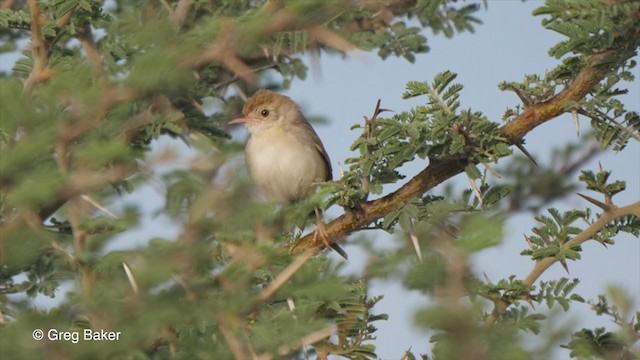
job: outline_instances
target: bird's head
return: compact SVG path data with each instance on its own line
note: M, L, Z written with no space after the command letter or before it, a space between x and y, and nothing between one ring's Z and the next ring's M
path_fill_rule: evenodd
M246 102L243 108L243 117L232 120L228 124L244 124L251 133L275 126L282 126L289 122L293 122L298 121L301 115L298 105L288 97L268 90L259 90Z

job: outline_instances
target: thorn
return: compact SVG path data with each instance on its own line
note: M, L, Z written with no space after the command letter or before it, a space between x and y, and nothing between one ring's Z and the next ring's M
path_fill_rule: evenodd
M341 246L336 243L333 243L330 245L333 250L334 250L346 260L350 260L348 259L348 255L346 252Z
M610 211L612 208L612 206L601 202L586 195L585 195L578 193L576 194L581 197L587 201L591 203L605 211Z
M340 174L341 178L344 177L345 170L344 169L341 163L339 161L338 163L338 167Z
M294 311L296 307L294 301L292 297L287 297L286 301L289 309L290 311Z
M512 91L517 95L524 105L526 109L527 108L533 105L533 101L521 90L515 87L511 86L510 89Z
M491 172L497 177L497 178L502 179L502 175L499 173L489 165L488 164L483 162L482 164Z
M537 162L535 160L532 156L526 149L522 144L515 144L516 147L531 161L534 165L538 166Z
M421 263L423 262L423 259L419 241L415 233L415 228L413 223L413 219L409 218L409 236L412 242L413 246L418 258Z
M527 243L531 250L536 250L536 248L534 244L532 242L530 238L531 237L529 237L525 234L523 234Z
M475 182L471 177L467 175L468 178L475 195L479 202L480 209L481 208L483 207L483 202L482 195Z
M138 286L136 281L130 269L126 263L124 262L123 261L122 265L129 281L134 293L137 294L138 294Z
M533 299L530 294L527 294L523 295L524 300L531 306L533 310L536 310L535 306L533 302Z
M378 117L376 116L380 113L380 109L381 99L378 99L376 105L372 119Z
M85 194L84 194L80 196L82 197L81 198L90 204L104 213L110 217L114 219L118 219L118 216L113 213L109 210L101 205L99 203L89 196Z
M579 119L577 110L572 110L572 115L574 123L574 126L576 130L577 136L578 138L580 135L580 130Z
M491 285L495 285L494 284L489 278L486 274L487 273L483 272L483 275L487 283Z
M560 261L561 264L564 269L567 273L568 274L570 274L568 267L565 261Z
M549 240L548 236L541 231L537 228L532 229L532 231L540 237L547 246L549 246L553 243Z

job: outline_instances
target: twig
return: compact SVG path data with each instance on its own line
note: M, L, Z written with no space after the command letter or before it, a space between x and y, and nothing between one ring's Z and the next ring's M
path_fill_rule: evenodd
M212 62L218 62L249 83L254 83L257 79L251 68L238 57L235 50L238 43L242 43L242 39L239 39L236 31L233 27L231 22L227 21L222 23L222 30L216 41L210 47L199 54L192 55L182 61L181 65L190 68L200 68Z
M488 164L483 162L482 165L493 174L496 178L501 179L504 177L494 169Z
M290 264L260 293L259 298L262 301L268 300L302 267L315 253L314 249L310 249L296 257L291 264Z
M39 12L38 0L29 0L29 5L31 16L31 43L32 57L34 62L32 70L24 85L24 93L31 93L35 85L46 80L50 77L50 72L47 63L47 51L44 43L44 39L42 31L42 19Z
M168 0L159 0L160 2L170 14L171 14L173 10L172 9L170 5L167 1Z
M631 126L625 126L619 123L609 116L601 111L596 109L597 114L603 118L601 119L597 118L594 114L589 113L583 109L579 109L577 112L582 115L586 116L594 120L599 121L605 120L615 127L624 132L625 132L638 141L640 141L640 135L636 134L631 128Z
M244 77L247 74L236 74L230 79L215 85L213 89L218 90L231 84L234 83ZM257 73L265 70L277 68L279 64L275 63L271 63L266 65L255 68L252 68L250 71L253 73Z
M236 360L249 360L251 359L247 352L244 348L243 344L236 338L232 332L231 328L228 323L228 321L219 320L219 328L227 344L233 355Z
M171 19L173 23L174 27L176 31L180 30L186 20L188 14L190 10L192 4L191 0L180 0L177 5L175 9L171 14Z
M85 194L82 194L81 197L84 200L110 217L114 219L118 219L118 216L100 204L95 200L89 196Z
M521 90L514 86L510 85L506 87L508 88L506 89L510 90L516 94L522 102L525 107L525 109L533 105L534 103L530 97Z
M618 218L628 215L634 215L640 217L640 200L630 205L606 211L592 224L571 240L562 245L563 249L568 249L592 239L599 232L610 222ZM536 262L535 266L523 281L523 284L530 287L539 278L542 273L559 260L554 257L548 257ZM485 321L485 324L490 325L496 322L508 307L510 303L502 299L498 299L495 303L493 311Z
M60 252L68 260L70 264L75 264L76 260L74 256L64 249L57 241L53 240L51 242L51 248L55 250Z
M327 338L336 333L336 329L335 326L329 326L304 336L294 343L289 345L283 345L277 348L277 354L281 356L285 356L298 349L307 345L311 345ZM262 354L254 358L257 360L271 360L275 358L273 354Z
M102 57L99 51L95 42L91 28L88 23L85 26L79 29L77 37L80 42L95 73L99 78L103 78L105 74L102 64Z
M200 68L212 62L218 62L238 76L246 81L251 83L255 82L256 78L250 67L237 56L237 50L239 45L244 43L250 35L237 31L232 22L227 21L222 23L222 30L220 34L213 44L198 54L192 55L182 61L181 65L190 68ZM299 20L288 9L277 6L273 6L276 2L268 1L257 16L262 16L270 18L260 33L262 37L266 38L275 33L290 28L292 24Z
M72 7L69 11L64 14L58 19L56 23L57 27L61 29L69 23L74 12L79 5Z
M600 151L600 147L596 141L592 141L589 145L584 148L582 153L580 154L578 158L571 162L568 161L563 164L559 170L561 174L569 175L577 170L588 161L592 159L594 155L598 154L601 150Z
M73 239L75 257L77 260L78 255L83 254L86 250L86 245L88 232L80 226L83 216L82 205L79 198L77 197L71 200L69 212L69 222L71 226ZM85 298L89 298L92 292L94 276L89 267L83 263L76 262L81 276L83 294Z
M359 208L348 211L326 225L327 234L326 241L332 244L352 232L364 227L391 212L399 209L410 201L448 179L462 172L469 163L466 159L451 159L431 163L417 175L395 191L381 198L363 203ZM508 123L501 128L501 132L510 144L521 144L525 135L533 129L558 116L566 111L566 104L578 101L588 94L609 72L609 67L596 65L602 61L616 55L612 50L603 53L592 55L573 81L561 92L544 102L532 105L526 111L513 121ZM291 248L292 254L300 254L310 249L318 251L323 247L323 243L315 244L313 233L307 235Z
M468 174L467 177L474 193L476 198L477 198L480 208L484 207L483 206L483 200L481 192L474 180Z
M373 115L370 119L365 117L365 128L364 130L367 141L368 140L372 139L376 137L376 120L378 115L381 111L380 106L382 100L378 99ZM364 195L364 201L366 201L369 195L370 191L370 186L371 176L367 174L364 178L362 182L362 188ZM372 155L372 148L368 141L366 147L366 152L364 155L366 160L370 160Z
M353 44L341 36L319 25L311 27L307 30L310 36L315 39L320 43L333 48L344 53L347 53L357 48Z

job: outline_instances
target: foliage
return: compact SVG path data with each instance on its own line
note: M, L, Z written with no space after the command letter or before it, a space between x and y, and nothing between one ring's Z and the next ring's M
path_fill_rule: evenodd
M421 358L447 359L456 358L522 359L548 356L548 350L522 346L530 335L555 344L541 329L553 320L535 305L559 306L565 311L586 300L578 293L580 279L536 280L550 265L581 260L582 243L591 240L612 246L619 233L640 234L640 204L614 204L613 196L625 190L625 181L611 181L609 170L582 171L578 178L598 199L580 194L592 207L559 211L548 203L568 196L578 187L574 177L589 156L575 159L586 141L556 151L550 162L537 167L512 155L511 145L522 146L522 136L508 131L508 125L528 122L532 109L546 122L563 113L590 117L592 132L584 136L618 152L640 137L640 117L619 101L633 75L640 36L639 2L620 0L549 0L536 11L545 27L567 37L549 51L560 65L543 75L525 75L523 82L503 82L498 88L515 92L523 103L506 110L503 123L492 121L481 112L465 108L460 96L464 88L451 70L442 71L430 81L408 81L403 98L423 97L423 104L387 117L380 104L364 124L352 127L363 132L350 147L353 153L341 178L321 186L316 195L278 211L254 195L252 185L234 165L241 145L228 141L226 122L240 112L244 97L263 87L278 89L307 78L306 54L346 53L357 48L414 62L417 54L428 51L426 30L451 38L456 32L474 31L480 6L452 0L343 1L307 0L138 1L59 0L10 2L0 13L0 53L22 51L12 70L0 75L0 358L43 357L149 359L302 358L310 354L325 360L330 354L352 359L376 358L376 323L388 319L374 307L383 296L369 294L369 281L388 278L431 299L415 314L416 325L432 334L433 352ZM370 254L363 277L345 276L340 265L321 255L294 256L286 250L301 237L296 228L314 206L341 205L347 222L374 216L355 230L380 229L393 234L393 249L362 245ZM581 329L565 345L574 357L636 358L640 327L622 290L614 289L590 304L597 315L608 315L621 330ZM473 267L473 256L504 241L506 220L516 211L533 211L537 226L525 238L533 265L531 274L492 281ZM166 234L125 245L117 239L144 226L146 204L122 205L122 195L160 184L166 199L157 215L166 220ZM71 333L88 330L122 332L119 341L37 341L28 336L38 327ZM158 154L154 147L165 137L179 138L191 145L194 155L188 162L173 153ZM424 193L463 171L473 186L459 191L447 186L440 193ZM417 159L429 165L419 175L407 181L400 167ZM493 181L491 163L508 159L501 181ZM49 310L36 307L34 299L41 294L56 300ZM389 184L415 189L410 197L400 190L385 194ZM537 213L548 206L548 215Z

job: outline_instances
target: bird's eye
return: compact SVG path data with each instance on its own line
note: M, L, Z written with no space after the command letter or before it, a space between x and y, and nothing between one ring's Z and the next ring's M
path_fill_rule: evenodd
M261 116L264 117L270 116L269 115L269 110L265 109L264 108L261 112Z

